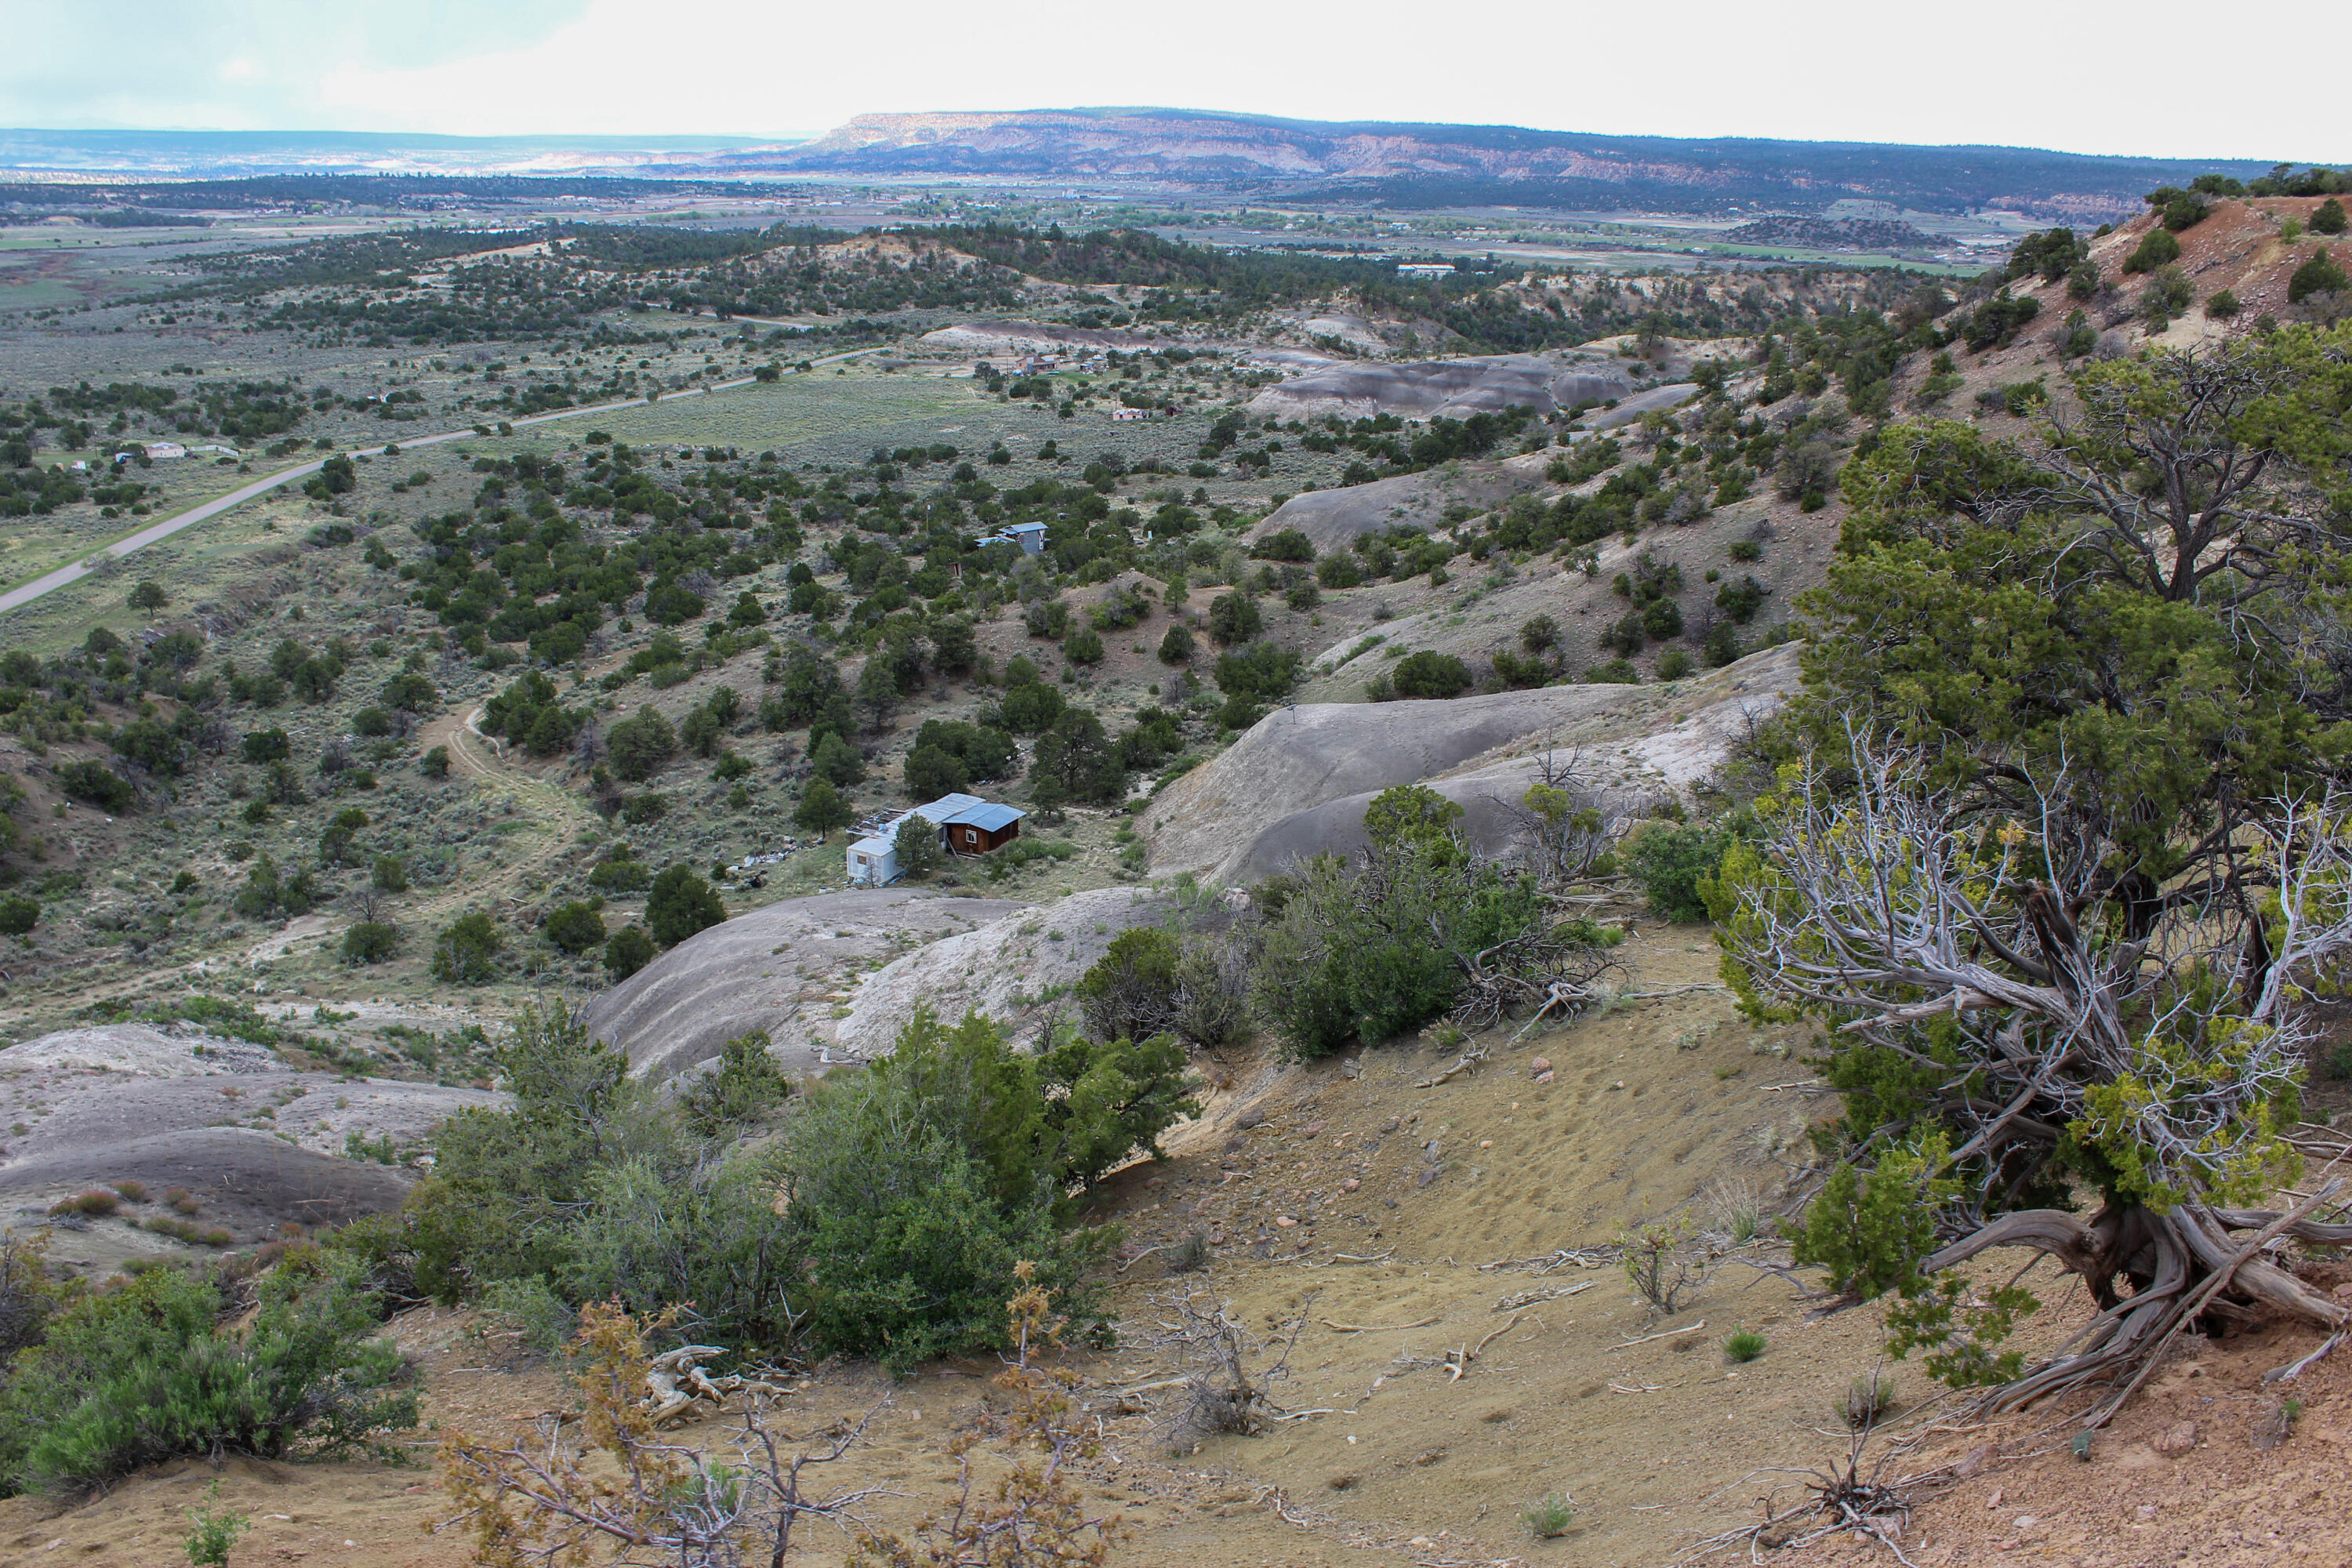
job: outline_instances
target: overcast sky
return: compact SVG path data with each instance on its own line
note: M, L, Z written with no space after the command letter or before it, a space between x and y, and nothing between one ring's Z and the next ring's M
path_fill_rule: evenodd
M1592 132L2042 146L2086 153L2352 162L2342 78L2352 14L2345 0L2280 0L2235 9L2151 0L2053 0L2024 6L1888 0L1669 0L1462 5L1444 0L1230 0L849 4L770 0L0 0L0 125L34 128L325 129L479 134L815 134L863 111L1170 105L1315 119L1501 123Z

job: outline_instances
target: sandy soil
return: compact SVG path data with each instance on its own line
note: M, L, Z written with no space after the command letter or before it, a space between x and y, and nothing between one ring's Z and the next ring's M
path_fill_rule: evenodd
M1632 987L1614 1009L1495 1049L1482 1071L1420 1088L1452 1055L1410 1042L1305 1067L1240 1057L1202 1063L1232 1085L1160 1165L1135 1165L1105 1185L1094 1216L1127 1226L1123 1268L1110 1276L1121 1346L1081 1360L1083 1408L1105 1448L1083 1471L1089 1504L1122 1512L1134 1530L1113 1561L1135 1568L1234 1564L1664 1565L1706 1536L1755 1521L1774 1467L1811 1465L1846 1451L1833 1402L1877 1362L1881 1324L1869 1310L1815 1319L1778 1277L1727 1261L1680 1312L1654 1317L1601 1255L1564 1256L1608 1241L1622 1220L1693 1211L1710 1223L1735 1199L1771 1212L1802 1156L1801 1130L1828 1106L1798 1060L1802 1031L1751 1032L1710 985L1715 954L1703 929L1643 926ZM2325 1361L2301 1381L2302 1411L2284 1448L2260 1452L2248 1440L2263 1371L2290 1359L2305 1342L2257 1332L2192 1348L2083 1462L2027 1427L1952 1435L1958 1450L1990 1443L1976 1478L1923 1504L1903 1542L1923 1566L2025 1561L2107 1565L2347 1562L2352 1535L2341 1510L2352 1362ZM167 1465L79 1507L35 1498L0 1503L0 1568L72 1562L120 1568L177 1563L184 1515L211 1478L257 1528L235 1562L323 1561L457 1568L459 1543L424 1532L448 1510L427 1468L235 1462ZM902 1529L940 1495L952 1471L945 1445L979 1417L989 1365L933 1364L892 1389L856 1365L816 1368L774 1418L797 1436L890 1400L840 1484L890 1484L876 1516ZM1172 1443L1176 1367L1150 1343L1169 1290L1204 1290L1265 1332L1306 1320L1276 1403L1299 1415L1256 1435ZM550 1371L466 1315L425 1308L394 1325L425 1381L429 1422L494 1432L565 1405ZM1538 1543L1519 1517L1536 1500L1559 1492L1579 1510L1567 1536ZM1933 1390L1914 1364L1894 1365L1898 1419L1934 1415ZM1171 1275L1165 1244L1198 1230L1213 1238L1205 1271ZM2027 1333L2043 1344L2081 1310L2037 1272L2049 1306ZM1838 1541L1789 1563L1893 1563L1885 1552ZM1768 1337L1759 1360L1727 1364L1720 1338L1738 1327ZM2199 1423L2198 1447L2179 1458L2158 1454L2153 1440L2185 1419ZM818 1534L793 1561L839 1562L842 1541ZM689 1441L719 1442L727 1424L711 1418L681 1429Z

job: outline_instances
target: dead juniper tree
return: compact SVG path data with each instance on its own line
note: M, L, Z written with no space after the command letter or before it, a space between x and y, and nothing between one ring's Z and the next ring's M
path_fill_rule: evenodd
M1171 1447L1180 1451L1202 1438L1220 1434L1252 1435L1284 1415L1272 1397L1273 1387L1288 1377L1287 1360L1307 1321L1302 1313L1268 1339L1258 1335L1224 1302L1202 1289L1172 1291L1150 1301L1156 1331L1150 1341L1155 1349L1172 1352L1183 1369L1183 1398L1166 1426Z
M1087 1511L1077 1464L1099 1453L1099 1442L1082 1434L1071 1420L1071 1393L1081 1380L1074 1371L1047 1360L1062 1352L1068 1320L1051 1312L1051 1293L1034 1282L1035 1266L1024 1260L1013 1268L1020 1287L1006 1304L1013 1350L993 1384L1010 1404L1002 1427L1011 1467L992 1486L982 1486L971 1460L982 1435L976 1431L959 1436L950 1447L959 1460L959 1482L941 1505L918 1525L911 1540L878 1529L861 1531L845 1568L1025 1568L1056 1563L1098 1568L1129 1531L1121 1517Z
M1580 771L1580 752L1550 748L1535 759L1537 777L1516 804L1506 804L1506 812L1517 826L1540 888L1549 894L1591 879L1594 865L1623 835L1632 819L1624 803L1589 781Z
M861 1523L860 1504L888 1490L874 1486L815 1496L810 1473L840 1460L859 1443L881 1405L796 1451L748 1402L727 1459L660 1436L647 1375L653 1367L641 1324L616 1303L584 1307L575 1347L583 1360L581 1442L566 1435L564 1422L543 1418L532 1437L502 1445L452 1428L439 1452L442 1479L461 1510L437 1530L461 1529L473 1539L476 1561L497 1568L562 1567L592 1561L666 1568L738 1568L757 1561L780 1568L803 1520L845 1528Z
M2352 1241L2352 1226L2253 1206L2295 1179L2298 1151L2285 1131L2313 1034L2308 998L2340 978L2352 931L2352 806L2335 795L2274 801L2241 817L2221 855L2189 876L2117 891L2120 826L2065 775L2031 785L2031 813L1989 813L1968 784L1937 784L1930 758L1856 741L1833 776L1811 767L1759 805L1764 838L1727 857L1722 879L1738 901L1721 936L1752 1015L1823 1019L1833 1030L1827 1076L1848 1098L1839 1163L1807 1218L1797 1257L1829 1268L1851 1300L1893 1292L1892 1349L1925 1348L1929 1370L1957 1385L1989 1385L1997 1410L2095 1385L2106 1389L2089 1419L2102 1423L2184 1330L2264 1309L2340 1333L2352 1313L2264 1255L2278 1237ZM1971 1289L1954 1267L2004 1247L2038 1250L2083 1279L2098 1312L2048 1359L2031 1368L1999 1342L2033 1300L2013 1287ZM2102 1195L2087 1217L2067 1205L2076 1184Z

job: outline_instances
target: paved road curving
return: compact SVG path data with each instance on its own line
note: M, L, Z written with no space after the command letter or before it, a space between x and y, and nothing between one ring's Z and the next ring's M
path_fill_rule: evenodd
M92 555L0 593L0 615L21 606L93 574L93 562L102 555L121 559L144 547L221 514L269 491L318 472L327 459L320 458L280 471L158 522L105 546ZM646 398L632 398L506 421L512 428L647 405ZM392 444L404 449L481 437L479 429L470 427L400 439ZM757 377L744 377L702 388L690 388L665 394L656 401L666 402L733 389L753 383ZM813 365L831 363L878 351L862 348L811 362ZM387 450L387 445L351 448L348 456L377 456Z

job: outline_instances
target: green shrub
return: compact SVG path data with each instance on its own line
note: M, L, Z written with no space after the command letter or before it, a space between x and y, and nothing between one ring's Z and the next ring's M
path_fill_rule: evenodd
M939 828L919 815L910 815L900 826L892 839L898 870L908 880L922 880L940 868L948 857L940 844Z
M2330 196L2313 213L2309 220L2309 227L2315 233L2331 236L2342 235L2346 232L2347 221L2346 208L2338 198Z
M540 1278L493 1280L482 1292L478 1304L483 1319L506 1325L527 1349L548 1355L561 1349L572 1336L578 1326L578 1312Z
M400 939L397 926L388 921L364 921L355 922L346 929L341 946L341 955L345 963L355 965L378 963L388 960L396 954Z
M2168 229L2158 226L2150 228L2122 266L2126 275L2153 271L2159 267L2177 262L2182 254L2179 242Z
M727 919L723 903L710 885L686 865L673 865L655 878L648 897L645 921L650 936L664 947L674 946L703 930Z
M191 1568L227 1568L230 1552L238 1539L251 1529L248 1516L231 1513L217 1507L221 1482L215 1479L206 1489L205 1508L185 1510L191 1527L183 1543Z
M1162 637L1158 652L1159 658L1164 663L1173 666L1189 662L1195 654L1195 638L1189 626L1180 620L1171 623Z
M650 873L642 863L630 858L625 848L614 852L610 858L601 861L591 869L588 878L589 886L604 892L615 893L634 891L650 885Z
M909 752L904 763L905 784L909 798L921 803L969 789L971 780L960 758L936 745L919 745Z
M1088 969L1075 989L1087 1034L1097 1040L1147 1037L1168 1028L1176 1016L1181 946L1173 932L1139 926L1113 939L1103 957Z
M1352 1038L1371 1044L1433 1019L1453 1005L1462 980L1456 955L1477 952L1532 928L1538 910L1533 882L1464 855L1450 834L1463 808L1423 786L1404 785L1383 792L1367 809L1364 821L1369 841L1360 867L1332 856L1309 862L1269 928L1253 973L1253 998L1295 1057L1321 1057L1337 1051Z
M1556 1539L1566 1534L1576 1518L1577 1510L1568 1494L1554 1494L1544 1499L1526 1511L1523 1517L1533 1537L1539 1541Z
M584 901L568 901L549 914L543 929L550 942L566 953L578 955L605 942L607 934L605 925L598 910Z
M2204 311L2209 318L2224 321L2234 320L2242 311L2242 306L2233 292L2224 288L2210 295L2205 303Z
M1679 648L1671 648L1661 654L1656 661L1655 673L1659 679L1666 681L1679 680L1689 675L1693 662L1687 652Z
M1854 1377L1837 1404L1837 1414L1853 1430L1866 1430L1874 1426L1895 1404L1896 1391L1894 1380L1883 1373L1873 1373Z
M1261 640L1220 655L1213 671L1217 686L1230 700L1245 704L1263 704L1282 701L1297 681L1300 661L1297 654L1272 642Z
M2347 274L2331 260L2327 248L2322 247L2310 258L2299 266L2290 278L2288 294L2289 303L2299 303L2313 294L2343 291L2347 288Z
M430 965L433 977L450 984L480 984L495 977L497 958L504 944L504 937L490 915L477 910L462 916L442 930L436 941Z
M357 1264L306 1247L291 1251L259 1282L260 1307L241 1331L221 1327L224 1304L217 1290L173 1268L149 1269L118 1289L84 1297L50 1321L44 1342L20 1355L0 1394L0 1459L16 1483L79 1493L172 1457L237 1452L268 1458L297 1455L343 1456L415 1425L418 1405L396 1346L375 1337L382 1298L366 1286Z
M424 776L436 780L446 778L449 771L451 761L449 751L446 745L436 745L423 753L419 760L419 771Z
M855 813L832 783L821 776L810 779L793 815L793 824L803 830L823 836L855 821Z
M60 1200L50 1205L49 1212L54 1215L78 1215L92 1217L100 1217L112 1215L119 1209L121 1198L116 1192L101 1188L92 1188L72 1197Z
M827 732L810 757L812 769L816 777L838 788L845 788L864 781L866 772L865 763L856 749L838 732Z
M589 1168L580 1189L584 1204L566 1227L555 1287L571 1302L617 1300L635 1312L649 1314L680 1302L692 1302L703 1333L736 1347L783 1347L792 1343L803 1294L788 1214L778 1214L777 1195L787 1177L781 1152L772 1146L735 1152L721 1159L682 1161L656 1151L623 1156Z
M22 936L31 931L38 922L42 912L41 905L33 898L21 894L11 894L0 899L0 935Z
M679 1098L679 1109L689 1128L700 1136L714 1137L732 1133L758 1122L792 1096L793 1081L776 1063L766 1031L757 1030L726 1041L716 1065L694 1081Z
M1456 657L1424 649L1406 656L1398 661L1390 673L1394 689L1400 697L1418 699L1449 699L1458 696L1473 683L1471 674L1465 664Z
M1250 642L1263 630L1263 618L1255 600L1245 593L1235 591L1221 595L1212 600L1208 615L1208 627L1213 639L1228 647Z
M933 1356L1002 1346L1005 1335L1004 1287L1019 1259L1035 1264L1035 1282L1056 1292L1056 1304L1084 1328L1102 1321L1080 1273L1109 1238L1063 1233L1055 1218L1058 1195L1036 1063L1011 1048L990 1021L974 1016L950 1030L924 1011L902 1032L892 1054L866 1073L822 1079L787 1140L785 1157L795 1242L804 1257L807 1332L827 1352L872 1355L896 1373Z
M1709 912L1699 884L1716 874L1732 836L1727 831L1655 823L1633 840L1627 856L1633 877L1639 881L1653 912L1666 920L1678 922L1706 920Z
M83 759L57 765L52 775L58 789L68 795L99 806L107 812L118 814L127 811L136 799L134 786L95 759Z
M1090 666L1100 662L1107 651L1101 636L1089 626L1074 626L1065 637L1062 645L1065 657L1074 665Z
M653 961L657 952L652 941L639 926L631 924L614 932L606 943L604 963L609 975L614 983L626 979Z
M627 782L643 783L665 768L677 752L677 738L671 725L658 711L649 707L641 707L634 717L618 721L608 728L604 739L614 774Z
M1316 553L1312 543L1305 533L1295 528L1286 528L1268 534L1255 543L1250 552L1252 558L1287 563L1302 563L1314 561Z
M1765 1336L1749 1331L1740 1330L1727 1336L1723 1342L1726 1358L1735 1363L1747 1363L1758 1359L1766 1351L1769 1342Z
M1066 1027L1051 1040L1038 1061L1039 1090L1044 1097L1046 1137L1053 1150L1052 1168L1057 1184L1090 1188L1139 1148L1155 1159L1162 1157L1156 1137L1181 1117L1199 1115L1201 1105L1192 1096L1185 1047L1172 1033L1160 1032L1143 1038L1093 1039Z

